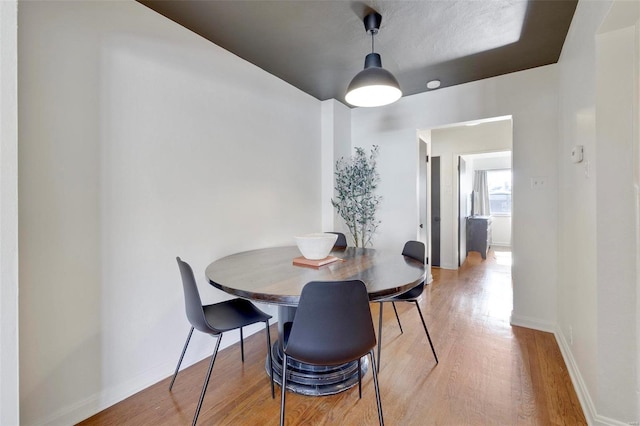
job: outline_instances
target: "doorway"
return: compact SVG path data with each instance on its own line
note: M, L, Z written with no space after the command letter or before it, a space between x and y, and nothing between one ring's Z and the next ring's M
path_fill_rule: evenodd
M510 251L511 244L512 208L512 168L511 151L499 151L495 152L477 153L459 156L465 164L465 173L458 172L459 202L459 208L458 219L459 223L466 222L470 216L489 217L488 236L487 245L495 251ZM462 229L459 233L459 248L468 235ZM470 247L467 247L464 253L460 250L459 257L463 263ZM477 179L486 184L482 185L485 190L477 188ZM464 209L467 205L471 203L471 208Z
M429 234L426 239L431 243L431 264L446 269L458 269L466 260L466 218L471 216L473 199L472 182L476 167L468 156L484 155L498 157L504 154L507 165L499 168L511 168L512 130L512 121L510 116L506 116L420 131L430 135L430 148L431 154L429 164L432 181L429 187L433 193L428 197ZM510 248L510 237L499 240L500 245ZM507 235L510 235L511 219L505 221L508 227ZM497 164L490 167L485 164L484 168L498 168Z

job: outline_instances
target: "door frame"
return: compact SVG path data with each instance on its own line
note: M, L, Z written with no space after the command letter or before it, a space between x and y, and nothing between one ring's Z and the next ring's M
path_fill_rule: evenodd
M426 284L432 282L431 267L431 212L430 199L431 195L430 182L431 165L428 160L431 154L431 146L430 131L422 132L418 135L418 192L418 227L416 233L417 240L425 243L425 264L427 268Z

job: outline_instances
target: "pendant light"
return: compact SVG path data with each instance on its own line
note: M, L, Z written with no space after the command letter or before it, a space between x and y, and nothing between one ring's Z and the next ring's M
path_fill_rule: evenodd
M365 60L364 69L354 77L349 85L345 99L349 104L359 107L374 107L386 105L395 102L402 96L402 92L396 79L390 72L383 68L380 55L374 52L374 37L378 32L382 18L380 14L372 12L363 19L366 31L371 34L372 52L366 56Z

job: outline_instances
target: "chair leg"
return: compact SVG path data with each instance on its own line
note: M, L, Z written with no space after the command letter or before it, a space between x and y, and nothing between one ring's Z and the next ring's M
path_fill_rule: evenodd
M414 301L419 313L425 332L432 350L436 363L438 363L439 362L437 357L436 352L429 334L423 315L419 306L419 305L418 301Z
M359 392L359 396L360 400L362 396L361 377L361 358L358 358L358 367L357 365L358 371L358 378Z
M403 331L401 323L399 317L396 307L395 302L392 302L392 304L395 314L397 320L401 333L402 335L403 333Z
M382 326L383 306L383 302L379 302L379 318L378 343L377 353L378 365L378 373L380 368L381 360L381 353L382 331Z
M193 420L192 426L195 426L197 421L206 391L210 378L212 370L216 357L218 351L222 336L222 334L216 336L217 340L214 351L212 355L211 359L207 373L199 400Z
M271 342L270 335L269 326L269 322L270 321L266 320L266 327L267 349L267 353L270 371L270 377L271 387L272 399L276 398L275 397L274 380L273 366Z
M190 341L190 339L194 330L194 327L191 327L190 331L187 338L180 357L177 366L170 384L169 390L171 391L176 378L184 356L186 352L186 350Z
M244 364L244 352L243 335L243 330L241 326L240 328L240 335L241 353L241 359Z
M376 369L374 354L373 349L368 353L371 359L372 365L372 372L374 383L378 413L379 421L380 426L384 425L382 408L377 374Z
M280 426L284 426L285 412L285 407L286 385L287 368L288 358L285 352L283 355L282 368L281 391L281 398L280 421Z

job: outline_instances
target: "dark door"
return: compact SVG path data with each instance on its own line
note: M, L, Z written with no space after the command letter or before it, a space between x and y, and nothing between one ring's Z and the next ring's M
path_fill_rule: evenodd
M440 157L432 157L431 166L431 241L432 251L431 266L440 266L440 240L441 236L440 225Z

